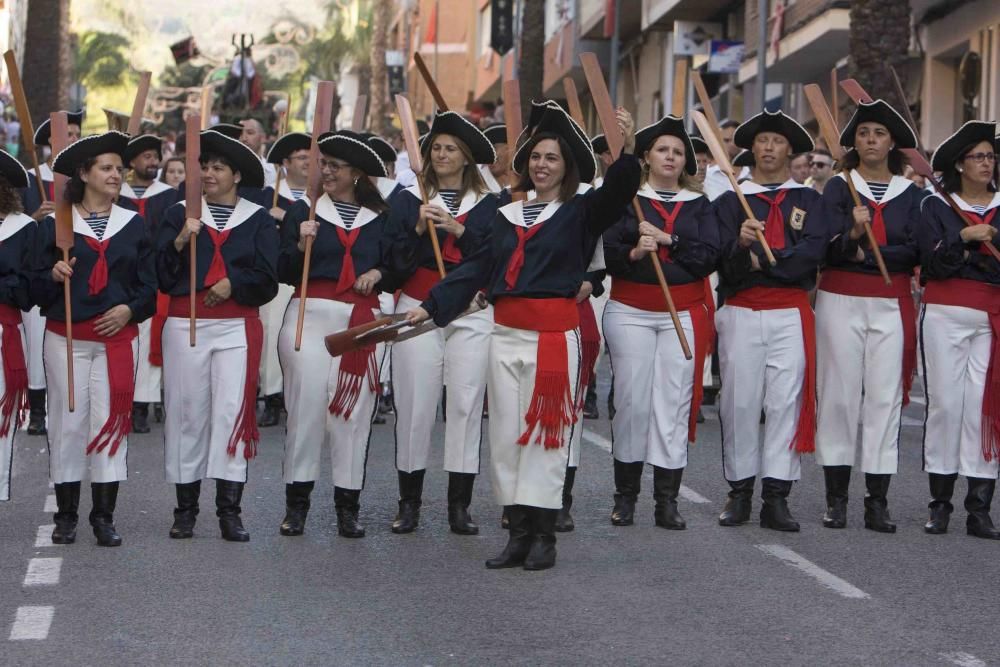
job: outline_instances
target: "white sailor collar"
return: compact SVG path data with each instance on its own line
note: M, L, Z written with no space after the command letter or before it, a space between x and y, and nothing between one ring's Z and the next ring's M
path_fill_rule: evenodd
M459 204L458 211L455 217L463 215L476 206L488 193L480 194L470 190L465 195ZM428 204L437 206L450 213L450 210L438 192L434 197L429 199ZM422 201L420 190L417 184L406 188L406 191L413 195L418 201Z
M585 194L591 190L599 188L603 183L603 179L599 179L600 183L595 182L595 184L585 183L581 182L577 188L576 195L581 195ZM530 201L537 198L537 193L534 189L527 191L527 200Z
M118 206L113 204L111 210L103 238L99 239L94 231L79 213L76 206L72 206L73 222L73 231L78 234L92 238L99 241L108 241L120 231L125 228L130 221L139 214L135 212Z
M488 165L479 165L480 173L488 190L492 193L496 194L500 193L503 189L490 170Z
M45 182L51 182L55 179L53 173L47 162L41 162L39 165L39 171L41 174L41 179ZM27 170L31 175L36 175L36 169L32 168Z
M262 210L262 207L244 198L240 197L223 230L220 231L228 231L242 224L251 217L259 210ZM202 197L202 212L201 221L205 224L209 225L214 230L218 230L206 199ZM186 202L183 199L180 203L186 206Z
M873 202L883 204L903 194L913 182L899 175L892 175L885 194L882 199L877 201L864 178L860 175L855 168L850 171L852 181L858 194ZM846 180L842 172L836 176Z
M739 183L741 191L745 194L756 194L761 193L765 194L774 191L758 184L751 180L746 180ZM778 186L777 190L783 190L805 188L805 186L796 182L791 178Z
M367 208L361 207L352 225L348 227L338 212L334 203L326 193L317 201L316 208L316 215L323 220L329 223L348 231L358 229L378 218L378 214Z
M383 199L387 199L393 192L397 186L397 181L386 177L375 177L375 185Z
M123 182L120 191L120 196L135 200L144 199L148 199L163 192L174 189L172 187L163 182L155 179L152 184L146 189L141 197L137 196L129 183Z
M298 199L296 199L292 192L287 180L283 178L278 186L278 195L293 202L299 201L303 201L307 204L311 203L308 196L307 190L304 190L302 196Z
M499 211L507 220L513 224L527 229L530 226L524 221L523 210L524 203L531 203L535 200L527 200L525 201L515 201L500 208ZM547 203L549 204L542 210L531 226L532 227L539 225L552 217L558 210L562 206L563 202L556 200Z
M961 210L979 215L979 214L971 205L967 203L956 193L951 193L951 195L957 205ZM989 211L1000 206L1000 192L995 193L991 202L986 207L986 211ZM946 200L938 193L936 192L931 196L936 197L947 204Z
M4 241L17 233L27 225L35 222L33 218L21 212L11 212L0 223L0 242Z
M665 201L648 183L644 183L636 195L649 199L667 202L668 203L689 201L705 196L701 193L686 189L682 189L674 194L674 196Z

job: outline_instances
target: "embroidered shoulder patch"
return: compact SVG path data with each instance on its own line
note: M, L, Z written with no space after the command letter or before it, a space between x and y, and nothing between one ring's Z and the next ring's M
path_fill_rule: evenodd
M796 207L793 207L789 221L791 228L797 231L801 231L803 228L806 215L806 211Z

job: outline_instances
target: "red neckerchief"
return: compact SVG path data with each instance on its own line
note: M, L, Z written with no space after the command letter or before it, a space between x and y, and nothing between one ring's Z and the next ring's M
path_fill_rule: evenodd
M966 211L974 221L977 221L976 224L983 224L987 225L991 224L994 217L998 209L994 208L982 216L972 211ZM979 253L985 255L991 255L992 253L987 249L986 245L981 243L979 249Z
M459 263L462 259L462 254L457 245L457 237L452 234L448 234L441 248L442 255L442 259L446 262L453 264ZM468 217L468 212L459 216L455 216L455 221L464 226Z
M88 280L88 295L93 296L100 293L106 287L108 280L108 266L105 253L111 239L100 241L90 237L84 237L86 244L99 255Z
M339 226L335 226L336 233L344 250L344 255L341 269L336 288L338 293L347 291L352 288L356 280L356 276L352 254L352 250L360 232L361 228L357 227L347 232Z
M663 232L673 236L675 221L684 202L677 202L672 212L668 213L663 202L655 199L648 199L651 205L664 222ZM658 248L659 259L663 262L670 261L669 246L661 245Z
M505 281L508 291L514 288L524 264L525 256L525 244L529 240L542 228L543 223L536 223L532 228L525 229L516 224L514 228L518 238L517 245L511 256L505 276Z
M874 212L871 223L872 231L875 238L879 246L887 245L887 233L883 215L883 211L889 202L882 202L866 201Z
M765 224L765 231L764 235L768 246L774 249L781 249L785 247L784 221L784 217L780 209L780 205L783 201L788 191L784 189L780 189L774 199L763 193L755 193L755 196L763 200L769 204L769 210Z
M205 288L211 286L227 277L226 267L221 252L221 247L227 240L231 230L228 230L220 232L206 224L204 228L208 233L214 247L212 259L204 281Z

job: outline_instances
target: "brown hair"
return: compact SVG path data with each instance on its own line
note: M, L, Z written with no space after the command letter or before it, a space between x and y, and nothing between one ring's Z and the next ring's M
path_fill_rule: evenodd
M11 213L19 213L23 211L23 207L21 198L18 192L9 182L4 176L0 175L0 215L6 216Z
M536 188L530 178L528 166L531 153L540 142L547 139L551 139L557 142L562 157L566 166L559 193L559 201L566 202L578 193L580 182L579 170L568 143L560 136L551 132L538 132L525 142L524 149L528 156L523 167L523 171L515 188L516 191L526 192Z
M168 170L170 164L174 162L179 162L186 167L186 162L185 158L177 156L172 156L163 162L161 166L161 170L160 181L166 182L166 174Z
M957 169L957 163L963 160L965 156L973 150L978 144L986 142L985 141L977 141L963 147L958 153L958 159L954 162L946 165L941 174L941 183L944 190L949 193L961 192L962 186L962 179L961 174ZM994 161L994 168L993 181L988 186L988 191L992 192L996 191L994 184L997 180L997 163Z
M82 179L82 174L89 171L97 162L97 156L92 156L83 161L77 168L75 172L66 185L65 194L65 199L70 202L76 204L82 202L86 186Z
M478 196L485 194L488 190L479 171L478 166L468 146L460 139L453 135L447 135L453 138L460 151L467 161L467 165L463 168L462 181L457 197L460 201L468 192L472 191ZM429 153L435 139L440 135L431 136L427 144L427 151L422 151L424 163L421 174L427 193L428 198L433 198L440 189L436 174L433 169Z
M369 177L360 170L357 170L360 174L356 181L354 189L354 194L357 204L380 214L390 209L378 189L371 181Z
M679 175L678 184L678 189L686 189L694 192L703 193L703 188L702 183L697 180L694 175L687 174L686 168L682 168ZM659 137L656 137L641 157L642 168L641 171L641 184L647 184L650 169L645 157L655 145L656 141ZM684 145L685 161L687 157L687 144L682 140Z

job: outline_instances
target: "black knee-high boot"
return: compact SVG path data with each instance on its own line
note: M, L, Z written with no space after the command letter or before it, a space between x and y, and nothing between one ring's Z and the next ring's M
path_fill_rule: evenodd
M449 472L448 499L448 516L451 532L463 535L476 535L479 531L478 525L473 521L468 509L471 502L476 473L465 473Z
M246 542L251 538L248 532L244 527L241 520L241 501L245 483L216 479L216 498L217 516L219 520L221 535L225 541Z
M89 517L98 545L109 547L116 547L122 545L122 539L115 529L113 518L119 487L119 482L91 483L93 506Z
M577 471L577 467L571 466L567 468L562 495L562 507L558 512L555 524L555 532L572 532L575 528L575 523L570 513L573 502L573 497L572 493L575 481L575 476Z
M762 481L762 496L763 504L760 514L760 523L761 527L787 532L798 532L800 527L791 514L787 504L787 499L792 487L793 481L764 477Z
M995 540L1000 539L1000 532L994 526L989 513L992 499L995 490L996 480L969 477L968 482L968 491L965 501L965 507L968 512L967 523L967 534L976 537Z
M199 511L199 502L201 487L201 480L193 482L175 485L177 505L174 511L174 522L169 532L169 537L175 539L188 539L193 537L193 531Z
M422 503L422 490L425 470L419 470L408 473L399 470L398 479L400 496L399 505L399 511L391 529L393 533L402 534L411 533L418 527L419 523L420 508Z
M555 565L556 557L556 544L555 523L558 510L546 508L529 507L529 512L531 520L533 542L524 563L524 570L542 570L551 568Z
M358 523L358 518L360 507L360 490L335 487L334 493L335 507L338 523L338 534L343 537L350 538L364 538L366 529Z
M57 511L53 516L55 527L51 537L53 544L71 544L75 542L78 519L78 510L81 486L81 482L67 482L53 485L57 502Z
M684 468L671 469L654 466L654 484L653 495L655 503L654 516L655 525L664 528L674 530L686 530L686 522L679 513L677 501Z
M635 507L641 486L641 477L644 465L642 461L625 463L614 458L614 475L616 490L614 497L614 506L611 517L612 524L618 526L627 526L633 524Z
M896 524L891 521L887 501L887 494L891 479L891 475L885 474L865 474L867 493L864 501L865 509L865 528L873 531L885 533L896 533Z
M950 516L953 510L952 498L958 473L946 474L929 473L929 484L932 500L929 504L929 519L924 528L925 532L929 534L943 534L947 532Z
M728 527L742 525L750 520L752 505L752 498L756 477L751 477L741 480L728 482L731 488L726 503L718 521L719 525Z
M486 561L486 568L491 569L509 568L523 565L532 545L532 527L529 512L531 508L519 505L512 505L505 507L509 521L508 541L502 552L497 556Z
M847 527L847 516L846 511L847 507L851 472L851 466L823 466L826 490L827 510L822 519L823 527L838 529Z
M286 536L298 536L304 534L304 526L310 506L310 495L314 487L314 481L298 482L286 483L285 487L286 495L286 514L279 528L280 534Z

